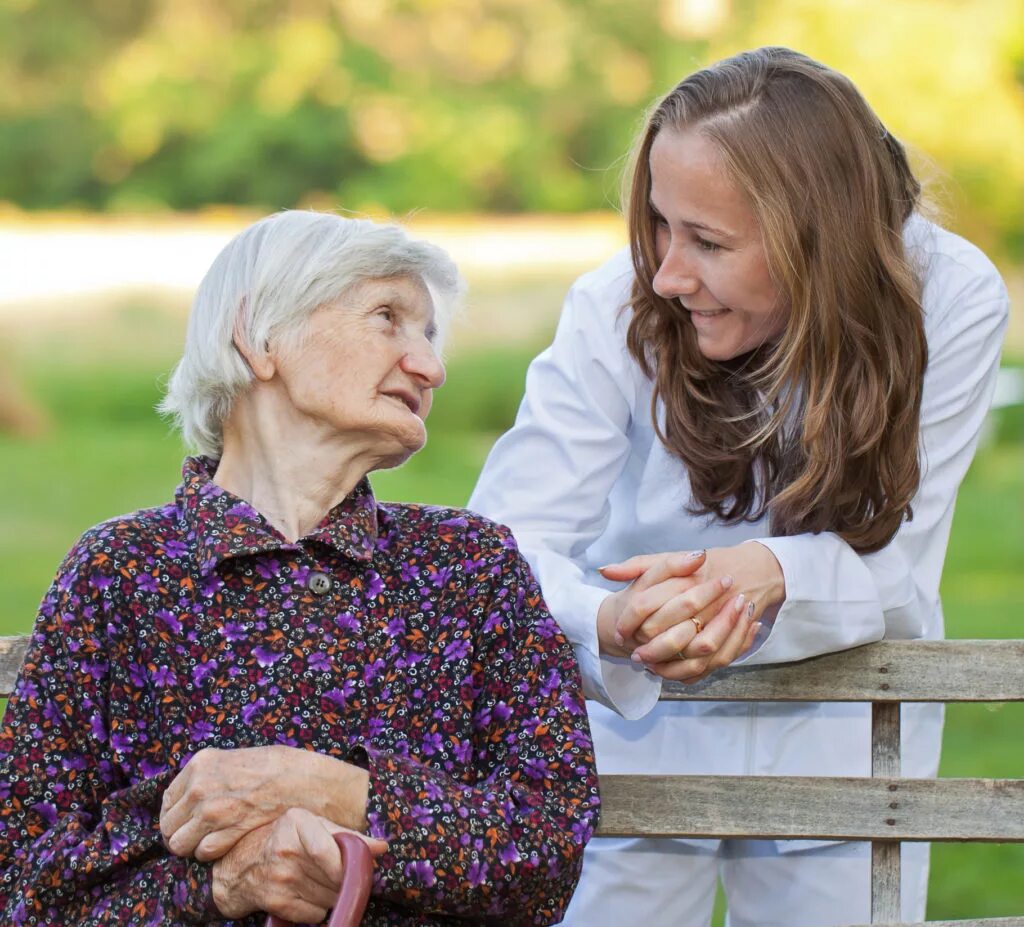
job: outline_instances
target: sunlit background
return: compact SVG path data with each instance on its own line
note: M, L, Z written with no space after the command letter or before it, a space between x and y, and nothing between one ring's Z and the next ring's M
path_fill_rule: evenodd
M278 208L300 206L402 218L418 233L448 247L471 281L470 299L449 344L449 380L434 406L429 447L404 468L374 478L379 496L464 505L486 451L513 419L529 358L549 340L567 284L623 245L618 194L625 154L647 106L689 71L745 47L784 43L848 73L894 133L907 143L946 224L983 247L1001 270L1019 307L1024 289L1024 11L1019 0L646 0L0 0L0 633L26 632L59 559L84 528L111 515L168 499L176 483L183 448L152 410L180 348L190 292L224 242L248 222ZM1024 637L1024 327L1019 312L1011 325L995 409L960 500L942 589L951 637ZM1024 848L976 845L936 848L928 916L935 919L1024 914ZM1012 706L951 708L942 774L1024 776L1023 712Z

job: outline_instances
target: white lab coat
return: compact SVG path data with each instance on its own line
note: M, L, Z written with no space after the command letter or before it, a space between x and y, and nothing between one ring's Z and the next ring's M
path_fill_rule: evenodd
M862 704L703 703L657 702L661 681L628 661L599 655L596 628L598 606L611 588L596 568L637 554L730 545L755 538L772 550L785 572L786 599L773 622L766 622L747 662L781 662L844 649L884 638L938 638L944 634L939 585L957 490L972 458L993 390L1008 312L1008 294L995 268L975 246L916 215L904 229L909 256L921 274L929 355L921 415L923 480L913 504L914 516L883 551L861 556L833 533L765 538L766 524L727 525L685 512L690 496L686 469L656 438L650 416L652 383L643 375L625 346L632 267L626 250L579 279L568 294L553 344L532 362L516 424L494 445L468 506L510 526L538 578L550 609L575 647L589 700L599 770L603 773L807 775L870 775L870 711ZM942 719L941 705L906 706L903 715L904 776L933 776L937 771ZM786 841L778 847L783 852L815 846L816 841Z

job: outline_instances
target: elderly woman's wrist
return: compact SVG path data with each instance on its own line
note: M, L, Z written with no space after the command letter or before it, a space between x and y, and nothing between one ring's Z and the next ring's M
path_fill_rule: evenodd
M323 755L317 755L316 782L311 785L321 797L320 807L313 810L334 823L362 833L366 832L367 820L366 815L369 790L369 772L354 764Z

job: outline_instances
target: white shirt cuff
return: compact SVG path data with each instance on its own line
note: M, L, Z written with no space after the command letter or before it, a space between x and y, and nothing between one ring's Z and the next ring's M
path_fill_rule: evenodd
M600 655L596 617L602 601L610 594L608 590L582 584L577 607L590 618L587 622L578 622L577 630L582 633L573 641L583 680L585 697L600 703L628 720L635 720L647 714L657 702L661 691L661 680L627 658L618 658Z

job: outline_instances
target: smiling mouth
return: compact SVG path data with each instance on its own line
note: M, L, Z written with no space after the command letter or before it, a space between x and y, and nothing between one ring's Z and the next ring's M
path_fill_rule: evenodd
M687 308L687 310L691 315L693 317L704 319L716 318L724 315L730 311L728 308L720 308L712 310L698 310Z

